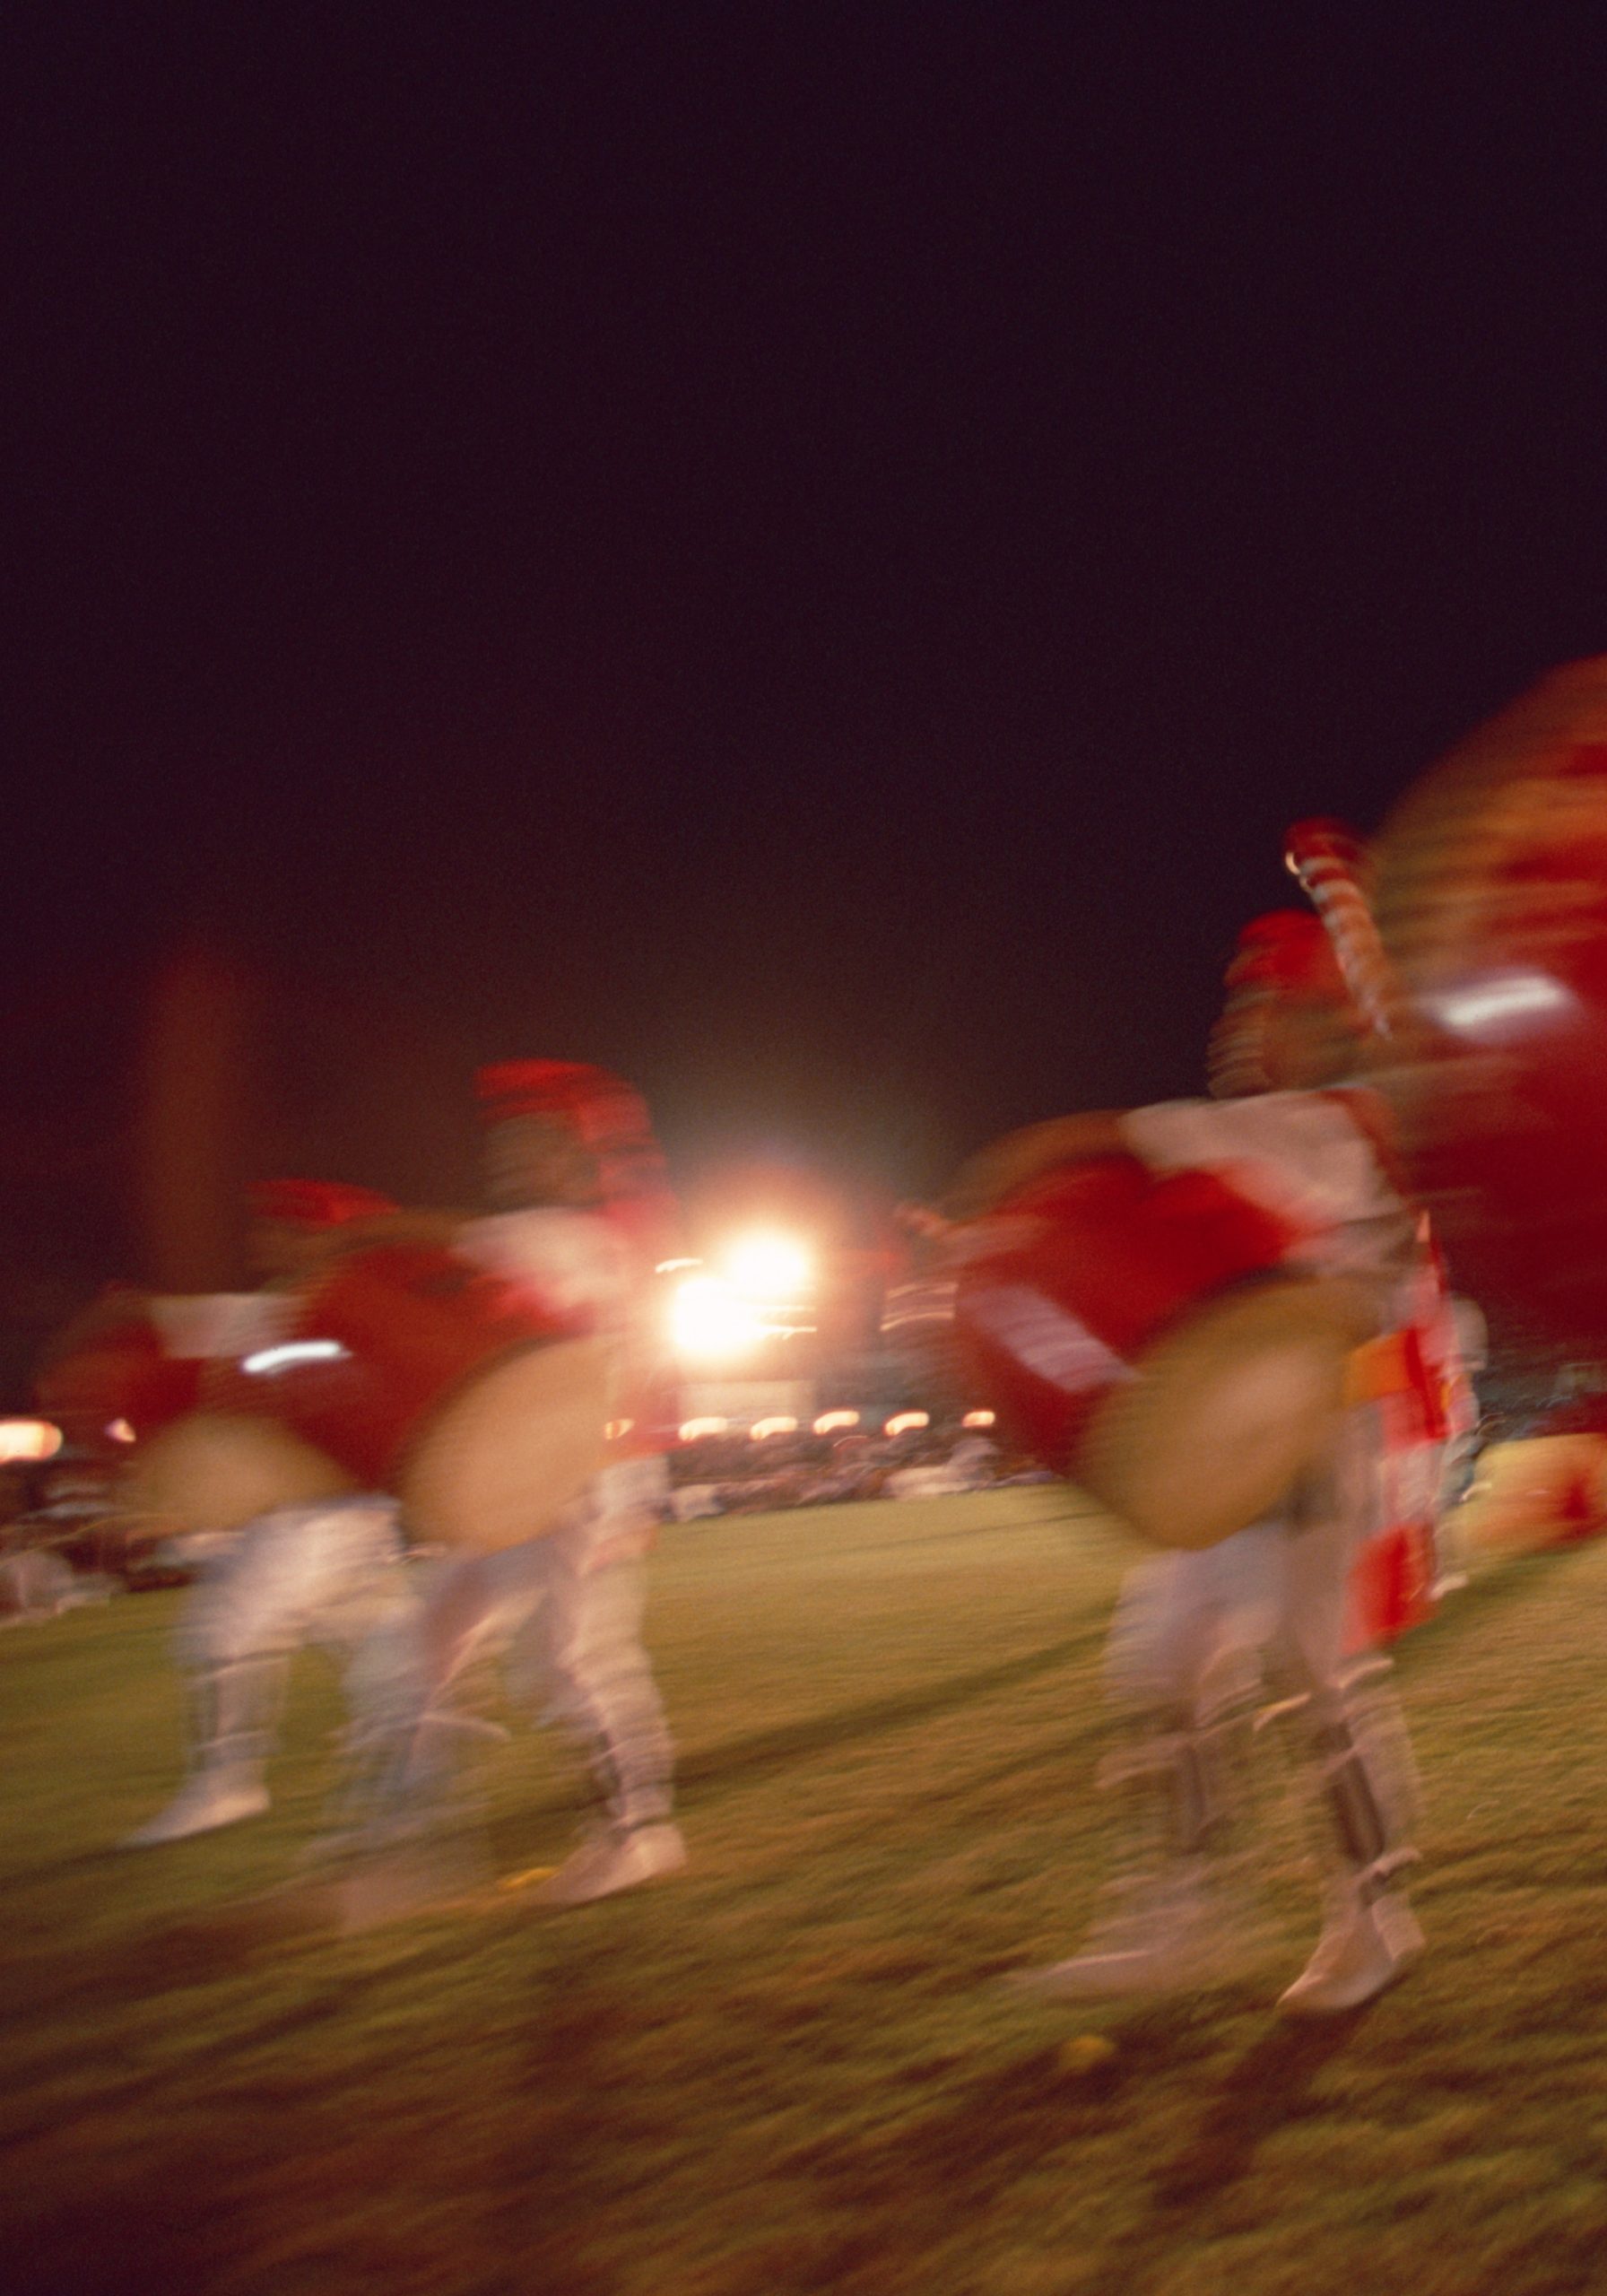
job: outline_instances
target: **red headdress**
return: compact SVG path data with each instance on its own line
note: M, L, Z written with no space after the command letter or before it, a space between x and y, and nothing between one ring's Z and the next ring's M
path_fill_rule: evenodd
M1288 1080L1276 1056L1271 1023L1290 1008L1325 1027L1353 1028L1359 1036L1361 1023L1322 919L1307 911L1273 910L1254 919L1242 930L1226 974L1226 1000L1212 1036L1208 1057L1211 1090L1216 1097L1229 1098L1264 1091Z
M586 1146L597 1151L633 1139L652 1140L651 1124L646 1104L631 1087L605 1069L586 1064L526 1059L502 1062L479 1070L475 1082L482 1116L488 1125L519 1117L540 1116L561 1119Z
M590 1152L596 1165L601 1207L631 1235L642 1257L649 1266L678 1249L678 1218L664 1161L645 1101L632 1087L612 1073L590 1064L519 1058L482 1068L474 1079L482 1118L489 1126L519 1118L543 1117L562 1123Z
M1349 996L1328 933L1321 918L1308 910L1276 909L1252 919L1240 933L1225 978L1229 990L1347 1000Z

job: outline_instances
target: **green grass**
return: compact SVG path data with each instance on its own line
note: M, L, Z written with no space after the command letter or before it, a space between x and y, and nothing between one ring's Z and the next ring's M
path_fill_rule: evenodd
M1035 1492L696 1525L667 1534L656 1570L651 1637L681 1744L691 1869L673 1883L561 1917L488 1885L460 1904L341 1939L276 1922L273 1896L318 1823L340 1709L318 1661L301 1662L270 1818L193 1844L124 1857L109 1849L175 1782L182 1718L167 1649L179 1596L146 1596L0 1638L0 1907L9 1950L0 2062L0 2284L10 2290L205 2289L228 2295L797 2296L1051 2296L1134 2290L1151 2296L1352 2296L1375 2289L1525 2296L1607 2284L1607 1810L1597 1784L1607 1731L1607 1542L1493 1569L1404 1650L1399 1674L1428 1790L1420 1905L1433 1949L1419 1972L1363 2014L1310 2031L1280 2028L1267 2006L1309 1946L1316 1910L1292 1818L1272 1799L1264 1952L1246 1981L1178 2004L1090 2013L1031 2005L997 1981L1009 1969L1069 1951L1090 1908L1102 1858L1100 1646L1124 1548L1057 1493ZM499 1872L554 1861L568 1843L576 1782L563 1745L523 1727L480 1767L486 1843ZM1108 2064L1079 2074L1060 2046L1093 2029L1116 2043Z

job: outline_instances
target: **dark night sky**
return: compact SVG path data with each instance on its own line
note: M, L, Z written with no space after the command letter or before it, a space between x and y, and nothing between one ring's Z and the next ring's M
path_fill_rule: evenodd
M255 980L264 1159L442 1196L466 1185L470 1063L520 1050L604 1058L643 1081L685 1180L763 1148L903 1189L929 1184L979 1138L1029 1117L1194 1088L1221 960L1244 917L1284 897L1280 833L1301 812L1343 812L1369 827L1433 754L1551 662L1604 646L1603 23L1594 9L884 6L861 5L44 12L14 29L2 160L16 240L4 388L11 476L7 1058L0 1142L22 1256L100 1252L140 969L169 935L209 930Z

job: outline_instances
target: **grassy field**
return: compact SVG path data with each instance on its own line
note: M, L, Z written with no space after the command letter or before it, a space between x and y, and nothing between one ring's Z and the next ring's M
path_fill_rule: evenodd
M1273 1796L1264 1952L1246 1980L1180 2004L1091 2013L1030 2004L999 1981L1009 1970L1069 1951L1091 1906L1101 1856L1099 1644L1124 1548L1062 1494L1032 1492L691 1526L668 1534L656 1567L651 1636L682 1747L690 1871L656 1889L559 1916L488 1880L464 1902L344 1938L296 1929L273 1899L319 1821L338 1709L318 1661L302 1662L271 1817L187 1846L122 1857L107 1846L165 1797L178 1764L179 1700L167 1650L178 1596L143 1596L0 1639L0 1891L8 1950L1 2098L0 2284L11 2291L208 2290L227 2295L795 2296L979 2295L1312 2296L1377 2290L1520 2296L1607 2285L1607 1811L1599 1785L1607 1742L1607 1542L1491 1569L1408 1647L1399 1672L1429 1796L1420 1905L1433 1950L1418 1973L1365 2013L1309 2031L1279 2026L1267 2005L1305 1957L1316 1920L1295 1823ZM482 1761L484 1830L497 1874L552 1863L567 1847L576 1785L562 1745L523 1727ZM1115 2045L1094 2066L1064 2045L1093 2031Z

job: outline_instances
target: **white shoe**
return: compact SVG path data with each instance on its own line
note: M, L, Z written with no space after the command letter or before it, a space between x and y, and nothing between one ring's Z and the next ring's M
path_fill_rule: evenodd
M1309 1964L1279 2000L1279 2010L1290 2015L1327 2015L1359 2007L1383 1991L1424 1948L1423 1934L1403 1897L1389 1892L1365 1908L1353 1900L1331 1913Z
M262 1813L270 1807L270 1795L259 1779L236 1772L202 1770L192 1777L166 1808L143 1826L125 1838L119 1846L126 1848L156 1846L223 1827Z
M533 1901L555 1908L584 1904L676 1872L686 1864L687 1854L681 1831L671 1822L643 1825L623 1833L606 1831L575 1851L563 1866L533 1893Z

